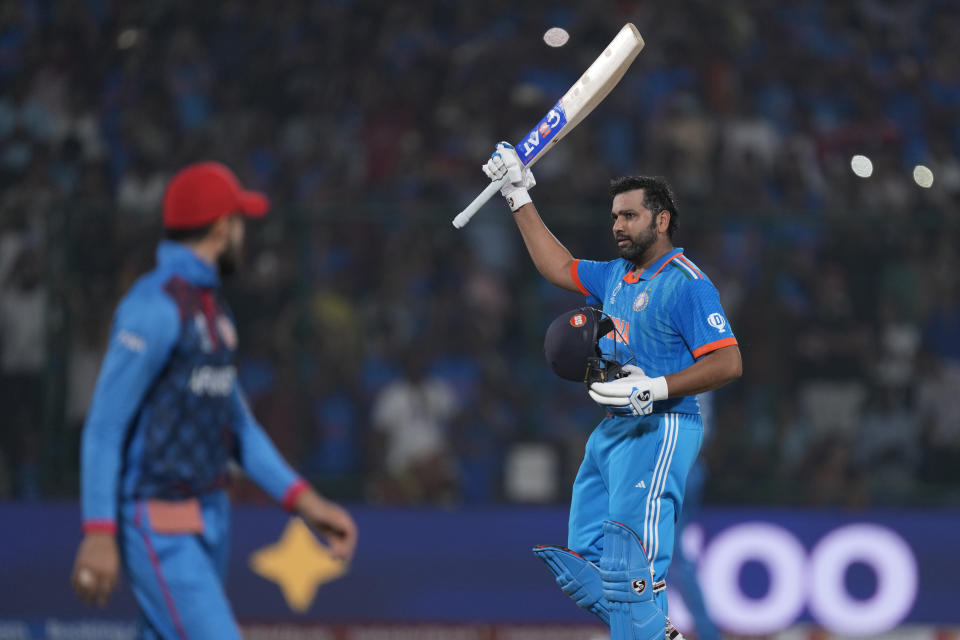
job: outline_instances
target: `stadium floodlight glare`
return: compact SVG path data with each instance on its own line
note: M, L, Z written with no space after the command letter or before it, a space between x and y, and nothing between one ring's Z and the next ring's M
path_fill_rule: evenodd
M859 177L863 178L867 178L871 176L873 172L873 163L866 155L857 154L852 157L850 163L853 173Z
M569 39L569 33L564 29L560 27L552 27L546 31L543 37L544 42L549 46L554 47L560 47L567 43Z
M139 43L141 35L139 29L130 27L122 30L117 37L117 47L122 50L131 48Z
M933 185L934 176L931 170L927 167L923 165L916 165L913 170L913 178L917 185L923 188L929 188Z

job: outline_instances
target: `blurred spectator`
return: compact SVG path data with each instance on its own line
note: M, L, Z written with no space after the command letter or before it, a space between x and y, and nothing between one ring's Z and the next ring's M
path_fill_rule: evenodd
M809 283L813 288L814 302L813 315L803 320L793 356L797 373L801 379L799 391L803 412L809 421L815 440L826 436L848 438L858 425L866 392L863 381L867 371L865 363L870 352L869 337L866 326L858 322L845 271L838 263L821 265L817 280Z
M138 156L120 181L117 188L116 200L118 208L122 211L128 212L139 218L144 222L154 220L161 204L168 177L160 172L152 169L145 159Z
M47 294L42 282L40 257L36 250L24 249L20 253L6 279L0 283L0 395L0 404L3 408L2 444L0 448L0 456L5 457L7 470L18 469L17 476L12 483L16 495L23 497L37 497L39 493L37 470L37 437L43 423L44 370L46 363Z
M957 471L960 467L960 385L960 367L953 361L926 354L921 367L921 374L918 384L918 397L917 404L922 460L920 466L920 478L932 483L956 485Z
M375 468L382 471L383 476L377 480L372 488L375 499L390 503L410 504L419 502L448 503L456 498L456 461L453 457L452 444L452 422L461 408L452 387L445 380L427 376L427 354L422 347L410 349L404 356L404 376L386 386L374 397L371 410L375 442L373 446Z
M908 503L916 490L916 472L920 454L917 413L909 401L910 389L905 383L877 384L871 388L861 423L856 435L853 456L853 462L866 481L871 503L877 505L895 505Z

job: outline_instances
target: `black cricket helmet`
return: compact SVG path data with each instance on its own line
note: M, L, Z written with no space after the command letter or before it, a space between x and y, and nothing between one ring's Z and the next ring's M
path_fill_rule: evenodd
M552 370L560 377L567 380L589 384L611 380L621 376L622 365L615 359L616 353L611 357L602 353L599 347L599 339L611 332L618 332L611 317L595 307L585 306L561 314L551 323L546 332L544 344L545 357Z

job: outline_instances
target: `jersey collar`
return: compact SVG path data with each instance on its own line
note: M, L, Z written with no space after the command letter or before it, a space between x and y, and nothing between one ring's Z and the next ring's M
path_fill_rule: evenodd
M683 253L683 249L678 247L667 253L641 273L638 273L635 268L630 269L623 278L623 282L634 283L640 280L651 280L672 260Z
M170 269L193 284L203 286L217 286L219 282L219 277L215 268L203 260L185 245L181 243L167 240L162 240L157 249L157 260L158 266Z

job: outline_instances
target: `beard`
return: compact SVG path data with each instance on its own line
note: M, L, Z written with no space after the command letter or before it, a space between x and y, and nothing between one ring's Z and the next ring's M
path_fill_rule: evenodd
M233 276L238 272L243 260L242 247L231 244L218 257L217 262L219 273L222 278L229 278Z
M623 234L614 237L618 241L623 238L629 239L630 243L624 246L617 246L621 257L635 264L641 264L643 256L650 247L656 242L658 233L656 222L652 221L649 227L633 237Z

